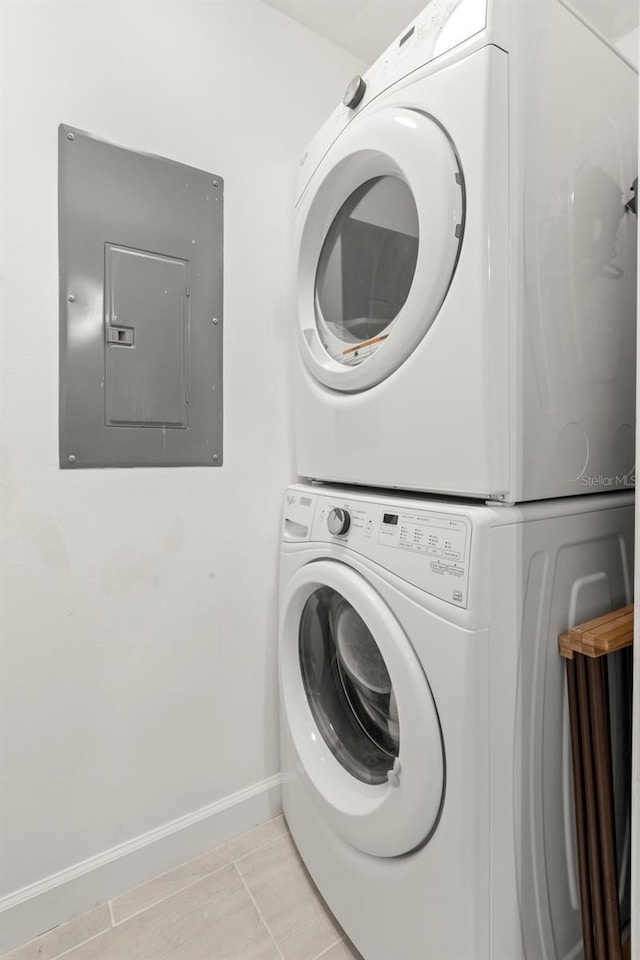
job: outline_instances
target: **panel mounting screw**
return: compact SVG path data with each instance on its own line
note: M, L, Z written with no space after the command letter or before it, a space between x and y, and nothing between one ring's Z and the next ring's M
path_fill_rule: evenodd
M218 318L214 317L213 319L212 317L212 323L215 325L217 325L218 321Z
M75 134L71 132L68 132L67 135L67 139L70 140L74 140L75 138Z
M68 462L73 463L77 462L76 461L76 456L72 454L68 456Z
M76 298L76 296L72 294L70 294L69 296L68 294L67 300L70 302L75 302Z
M215 461L217 461L219 458L217 454L213 454L212 456L212 460Z
M219 180L214 178L212 182L215 187L218 187L219 185Z

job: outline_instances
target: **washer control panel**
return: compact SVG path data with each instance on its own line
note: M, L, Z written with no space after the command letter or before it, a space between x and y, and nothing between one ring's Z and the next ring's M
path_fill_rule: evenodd
M365 501L342 496L338 493L318 493L291 488L285 498L283 539L333 543L366 557L413 585L457 606L466 607L467 603L472 527L471 519L453 507L441 509L440 504L410 505L397 501L372 498ZM291 536L296 529L300 535Z
M420 512L412 513L394 512L383 513L379 536L379 542L385 545L427 554L439 560L448 560L462 563L465 558L467 531L464 521Z
M331 509L327 518L327 526L330 533L336 536L341 536L347 534L351 524L351 514L346 508L336 507Z

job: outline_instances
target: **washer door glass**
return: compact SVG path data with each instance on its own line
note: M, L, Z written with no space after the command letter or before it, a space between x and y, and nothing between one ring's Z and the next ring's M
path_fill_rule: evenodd
M407 300L415 272L418 250L418 213L412 193L406 183L393 175L372 178L354 191L338 212L329 230L320 254L316 282L318 334L327 352L341 364L356 365L371 355L388 336L387 329Z
M317 726L332 753L345 769L362 782L373 784L385 783L399 753L400 735L396 702L390 676L381 653L369 629L357 612L341 594L329 587L321 587L308 598L302 614L299 635L299 654L304 688Z
M280 627L280 686L284 742L294 753L284 763L293 762L300 786L312 797L325 820L347 843L373 856L398 857L427 841L438 821L445 794L445 751L438 713L424 666L396 614L368 579L344 563L319 557L297 569L283 592ZM420 629L438 636L444 622L423 610ZM404 607L401 594L395 600Z

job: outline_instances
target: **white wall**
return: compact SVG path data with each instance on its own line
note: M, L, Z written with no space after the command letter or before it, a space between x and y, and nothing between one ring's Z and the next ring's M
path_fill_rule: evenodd
M276 705L276 577L280 499L290 477L288 338L291 310L287 288L293 179L298 155L362 63L258 0L202 2L65 2L2 3L4 53L3 173L3 503L2 760L2 894L10 894L264 780L278 772ZM219 173L225 180L225 462L223 468L59 471L57 464L57 126L63 121L124 145ZM32 888L0 903L8 906L39 890Z
M395 39L402 35L408 25L426 5L426 0L341 0L265 0L265 2L361 58L369 65L373 63Z

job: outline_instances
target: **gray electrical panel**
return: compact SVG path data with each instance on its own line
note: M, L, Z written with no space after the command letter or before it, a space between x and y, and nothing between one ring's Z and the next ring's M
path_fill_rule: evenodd
M117 147L70 126L59 126L60 363L60 464L62 468L203 465L222 465L223 180L219 176L161 158Z

